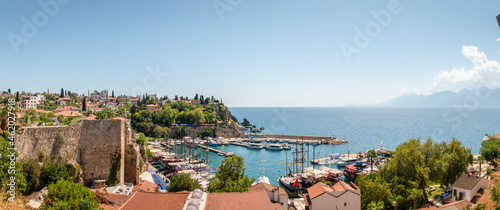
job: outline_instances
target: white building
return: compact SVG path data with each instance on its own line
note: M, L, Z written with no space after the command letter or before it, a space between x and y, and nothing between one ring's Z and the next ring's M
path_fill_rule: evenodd
M91 97L95 99L100 101L107 102L108 100L108 90L103 90L100 92L99 93L96 89L94 92L90 94L90 98Z
M306 209L313 210L356 210L361 209L361 198L360 189L355 185L351 181L350 185L342 181L336 183L331 187L330 187L323 183L319 182L308 189L308 194L304 198L306 202Z
M480 177L468 174L463 174L452 186L452 194L453 202L463 200L471 201L472 199L480 189L487 189L488 187L488 182L486 179L480 178Z
M32 94L28 94L21 97L21 108L27 109L32 108L36 109L38 105L42 104L45 100L45 95L41 94L37 94L33 95Z

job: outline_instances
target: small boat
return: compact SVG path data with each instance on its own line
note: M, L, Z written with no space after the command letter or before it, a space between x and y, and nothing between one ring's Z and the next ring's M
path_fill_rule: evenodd
M311 141L310 144L313 145L318 145L321 143L318 141Z
M288 143L284 143L282 146L282 149L286 150L290 150L292 148L286 144Z
M273 150L279 150L283 149L281 145L279 144L268 144L266 148L266 149Z
M353 165L347 165L345 169L344 167L343 173L346 178L353 182L355 182L355 180L359 175L360 173L359 168Z
M262 144L258 143L249 143L247 146L247 148L254 149L261 149L263 147Z

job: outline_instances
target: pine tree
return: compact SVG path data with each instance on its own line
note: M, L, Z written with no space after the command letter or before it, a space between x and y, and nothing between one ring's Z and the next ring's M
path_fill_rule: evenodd
M19 92L18 90L16 93L16 100L15 98L16 102L19 101L20 101Z
M112 90L112 96L110 97L114 98L116 96L114 94L114 90Z
M86 103L86 99L87 98L83 97L82 107L82 111L85 112L87 111Z
M60 97L63 98L64 96L64 89L62 87L61 90Z

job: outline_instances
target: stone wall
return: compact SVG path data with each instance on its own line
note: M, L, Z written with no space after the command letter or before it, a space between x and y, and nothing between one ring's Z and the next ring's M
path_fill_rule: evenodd
M117 175L119 178L121 184L123 184L124 178L124 167L125 141L125 122L121 120L85 120L81 128L81 134L78 146L80 161L80 165L82 166L83 176L83 180L106 179L109 177L111 165L111 154L114 154L117 150L121 156L121 166Z
M31 158L37 158L41 155L51 157L59 157L68 162L75 163L79 161L79 156L77 153L77 148L80 136L81 127L82 123L68 125L66 126L34 127L29 127L21 129L16 135L15 144L18 150L18 158L21 160Z
M116 150L121 154L120 165L120 169L117 175L122 185L125 182L137 182L140 171L138 162L142 161L133 139L133 132L127 128L125 121L121 120L86 120L79 123L73 124L66 126L26 127L19 130L15 142L19 154L18 159L37 158L41 154L50 157L56 157L69 162L79 164L83 172L82 177L87 185L93 179L108 179L112 163L111 156Z

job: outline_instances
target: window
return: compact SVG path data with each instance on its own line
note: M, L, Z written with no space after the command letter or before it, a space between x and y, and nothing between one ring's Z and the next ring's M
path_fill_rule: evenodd
M345 201L344 206L347 206L347 203Z
M457 190L456 189L452 190L454 191L453 194L455 197L457 193Z

